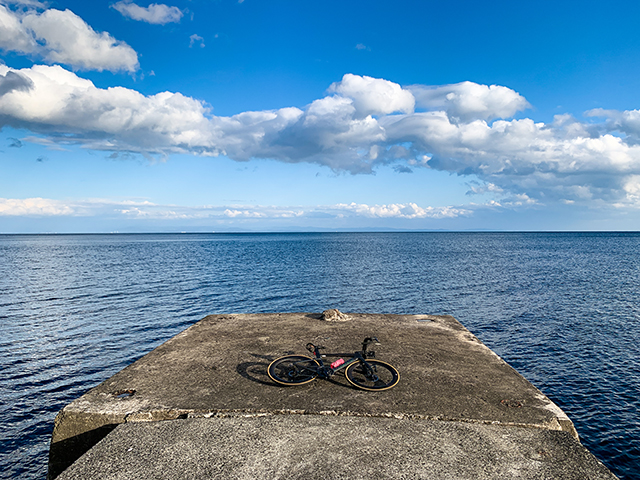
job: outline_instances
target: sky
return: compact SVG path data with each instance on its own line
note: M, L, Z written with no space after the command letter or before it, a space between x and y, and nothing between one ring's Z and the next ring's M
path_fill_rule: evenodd
M552 1L527 2L324 0L174 0L169 2L0 0L0 233L41 233L404 230L559 230L640 230L640 2Z

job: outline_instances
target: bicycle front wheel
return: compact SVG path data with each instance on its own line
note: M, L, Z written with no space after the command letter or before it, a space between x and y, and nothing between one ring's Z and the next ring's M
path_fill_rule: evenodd
M389 389L395 386L399 381L399 374L395 367L387 363L377 360L370 359L363 362L357 362L348 366L345 371L345 376L350 383L358 388L371 391L379 391Z
M268 376L275 382L282 385L299 385L308 383L314 380L318 375L317 368L321 365L314 359L306 356L296 355L288 355L275 360L268 366Z

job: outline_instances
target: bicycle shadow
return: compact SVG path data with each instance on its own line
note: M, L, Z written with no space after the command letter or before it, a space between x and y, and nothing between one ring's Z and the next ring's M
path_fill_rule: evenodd
M256 354L251 353L251 356L263 361L244 362L237 365L236 370L239 375L246 379L263 385L272 386L278 385L270 379L267 373L267 369L271 362L277 358L276 356Z

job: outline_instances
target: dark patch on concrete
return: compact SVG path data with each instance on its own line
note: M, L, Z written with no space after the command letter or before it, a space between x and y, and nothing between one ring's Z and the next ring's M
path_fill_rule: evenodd
M51 444L49 453L48 478L55 478L73 463L75 459L84 454L92 448L118 426L120 422L112 424L105 424L97 428L93 428L84 432L74 435Z
M118 398L127 398L134 395L136 393L135 390L131 389L128 389L124 390L119 390L111 393L112 396Z

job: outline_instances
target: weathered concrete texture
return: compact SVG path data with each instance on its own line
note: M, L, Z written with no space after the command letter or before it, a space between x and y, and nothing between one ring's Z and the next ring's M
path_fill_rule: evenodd
M223 412L294 412L317 413L337 412L343 415L446 420L563 430L577 437L573 424L558 407L450 316L349 314L347 321L336 322L324 321L321 314L290 313L286 314L249 314L209 316L181 333L64 408L56 418L50 452L50 478L54 477L118 424L172 419ZM383 346L376 348L378 358L396 366L400 373L400 383L391 390L376 393L352 389L342 376L297 387L279 387L272 383L265 372L269 363L281 355L306 352L303 346L308 342L325 345L328 352L352 352L359 349L363 337L377 335Z
M82 480L93 478L104 480L155 479L177 480L215 478L251 480L296 479L436 479L440 480L526 479L548 479L579 480L612 479L616 478L567 432L453 422L363 417L326 417L314 415L278 415L274 416L197 419L121 425L62 474L58 480Z

